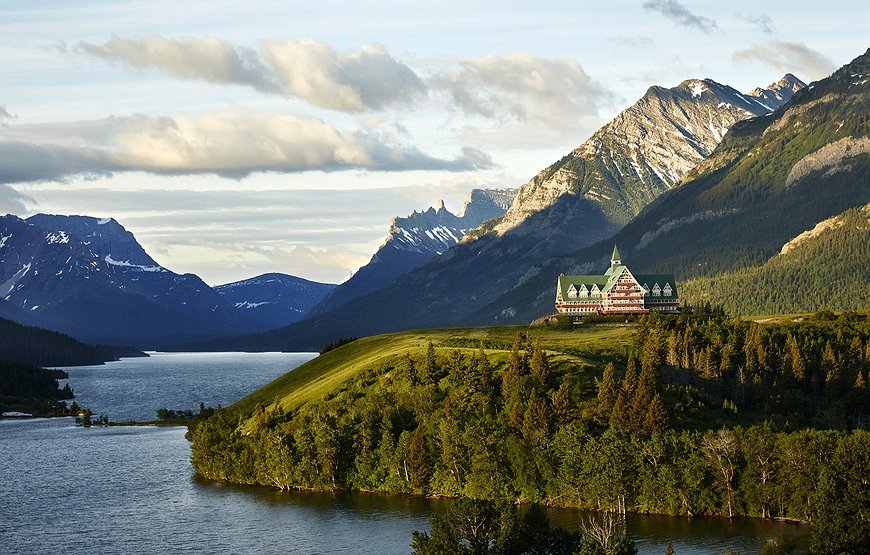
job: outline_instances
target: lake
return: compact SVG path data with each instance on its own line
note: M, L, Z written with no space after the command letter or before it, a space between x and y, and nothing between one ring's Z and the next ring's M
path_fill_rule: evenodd
M77 428L71 418L51 419L0 420L0 544L4 553L36 554L59 552L82 554L99 553L360 553L407 554L412 530L427 530L429 515L451 502L406 496L348 493L279 492L268 489L221 484L198 479L189 463L190 449L182 428L131 427ZM102 366L67 368L79 403L114 420L153 419L157 408L197 409L200 403L225 406L313 357L315 354L158 353L150 358L127 359ZM627 519L629 534L636 540L641 554L663 554L670 539L678 555L721 553L731 548L745 555L757 552L764 540L790 534L805 544L807 527L752 519L693 519L631 515ZM576 530L581 513L570 510L549 510L553 524Z

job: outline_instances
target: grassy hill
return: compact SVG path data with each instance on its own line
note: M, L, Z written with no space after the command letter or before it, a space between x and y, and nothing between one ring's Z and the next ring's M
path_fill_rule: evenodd
M293 411L305 404L321 400L340 391L344 384L357 378L364 372L373 368L386 368L406 353L416 357L422 356L431 341L437 353L444 356L452 349L471 355L483 345L488 356L496 363L504 362L518 333L525 333L534 341L540 341L542 347L548 351L554 364L574 364L581 368L599 366L605 361L622 357L633 337L634 326L610 324L576 329L561 329L519 326L509 327L454 328L407 331L362 338L330 351L288 373L247 396L228 408L244 415L250 415L255 405L260 404L267 410Z

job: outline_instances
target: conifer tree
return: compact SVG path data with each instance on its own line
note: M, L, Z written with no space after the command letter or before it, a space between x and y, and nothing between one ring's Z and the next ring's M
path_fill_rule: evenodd
M618 387L613 363L607 363L604 368L603 374L601 380L597 382L597 409L601 418L604 422L608 421L612 412L618 391Z
M409 455L409 462L411 478L411 485L415 490L420 491L425 490L433 471L431 455L427 440L421 423L416 429L412 437Z
M610 427L616 430L628 430L630 422L629 405L624 389L620 389L617 395L609 421Z
M645 416L645 428L647 433L660 433L665 431L668 427L668 415L660 395L657 392L653 397L650 403Z
M826 387L830 393L835 393L841 380L841 371L840 364L829 340L822 355L821 366L822 372L825 377Z
M624 393L627 401L629 400L637 383L638 378L636 364L634 356L630 353L628 360L628 366L621 385L621 389Z
M652 393L644 382L640 380L631 400L629 420L630 420L630 430L635 433L645 433L647 412L652 398Z
M422 384L427 385L435 383L438 379L439 369L437 364L436 353L433 343L429 340L427 347L425 358L422 366L419 372L419 377Z
M550 379L549 361L547 355L543 349L539 340L536 340L533 346L532 355L530 363L530 371L533 378L540 387L546 389L549 383Z
M559 425L565 424L575 419L576 415L576 406L572 394L572 389L569 382L566 380L561 383L559 387L552 395L552 401L553 411Z
M519 383L521 377L527 370L527 363L526 358L521 352L521 348L523 340L522 336L518 335L514 342L504 371L502 374L502 390L505 397L511 396L515 394L515 390Z
M806 366L804 357L801 352L801 350L796 338L790 332L787 337L784 356L784 363L787 367L793 379L799 383L804 380L806 373Z

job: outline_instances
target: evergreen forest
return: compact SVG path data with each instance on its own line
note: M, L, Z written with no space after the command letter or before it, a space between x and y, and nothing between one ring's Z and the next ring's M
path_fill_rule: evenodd
M569 329L539 327L409 332L363 339L338 347L237 403L191 426L193 466L205 477L239 483L322 490L349 489L548 504L601 511L791 519L812 522L815 552L859 552L870 536L870 487L865 469L870 468L870 434L865 430L870 413L870 318L864 313L820 313L800 321L759 323L710 314L642 317L637 326L602 324Z

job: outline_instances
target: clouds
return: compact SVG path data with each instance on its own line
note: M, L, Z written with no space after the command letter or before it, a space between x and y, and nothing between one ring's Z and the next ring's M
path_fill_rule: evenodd
M576 120L582 117L597 115L600 106L612 100L612 94L607 88L591 79L576 60L568 59L545 59L525 53L513 53L500 56L491 55L460 61L458 69L440 72L429 79L428 83L433 90L442 91L449 95L454 108L466 114L501 120L533 121L559 128L576 125Z
M774 29L772 17L763 14L755 15L745 15L737 13L737 17L742 20L752 24L760 31L766 34L770 35L774 34Z
M719 28L717 24L713 19L698 15L690 11L687 7L676 0L648 0L643 4L643 8L649 11L659 12L667 18L684 27L697 29L705 33L709 33Z
M388 106L408 104L426 94L426 87L418 75L409 67L391 56L383 45L367 43L358 49L339 52L326 44L312 40L265 41L259 52L212 37L171 39L156 34L140 39L130 39L114 36L103 44L80 42L71 50L75 53L98 58L122 66L138 69L155 69L177 78L203 81L214 84L247 86L263 93L297 97L316 107L350 113L382 109Z
M748 48L736 51L733 55L733 60L745 62L757 61L783 72L793 72L800 75L805 76L811 80L816 80L827 76L835 70L836 66L829 58L798 41L774 40L763 44L756 44Z
M263 63L256 52L213 37L172 39L157 35L135 40L114 36L102 45L80 42L71 50L78 54L92 56L119 65L142 70L156 69L178 78L204 81L219 84L230 84L250 86L259 91L271 93L280 93L280 87Z
M196 116L152 117L145 116L113 117L92 121L6 126L0 140L0 183L61 180L77 175L93 176L125 171L141 171L158 174L213 174L238 179L256 172L290 173L316 170L327 171L358 169L377 171L432 170L466 171L491 167L493 162L484 152L468 147L454 159L444 159L428 155L415 148L387 143L363 132L346 133L319 119L288 114L256 112L231 113L213 113Z
M14 115L7 111L5 107L1 105L0 106L0 121L1 121L5 119L14 119L15 117Z
M426 88L419 76L409 67L393 58L383 45L368 44L355 51L338 52L325 44L310 40L293 40L289 41L267 41L262 48L263 59L271 66L287 91L315 106L346 112L360 112L366 110L379 110L389 105L408 104L426 93Z
M115 36L103 44L79 42L71 51L135 69L156 69L176 78L197 80L215 84L247 86L266 94L276 94L300 99L315 107L347 113L373 112L393 108L419 107L429 97L430 89L442 93L433 102L437 106L500 121L530 121L560 126L578 118L597 114L600 106L612 98L610 91L603 85L591 79L576 60L543 58L524 53L485 56L458 61L457 67L439 71L415 70L395 58L382 44L366 44L355 50L338 51L326 44L312 40L265 40L257 51L211 37L174 39L154 35L141 39L127 39Z

